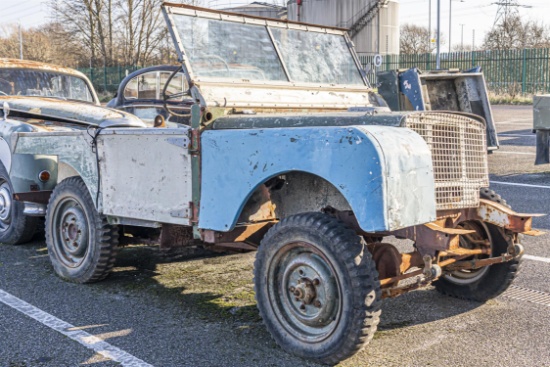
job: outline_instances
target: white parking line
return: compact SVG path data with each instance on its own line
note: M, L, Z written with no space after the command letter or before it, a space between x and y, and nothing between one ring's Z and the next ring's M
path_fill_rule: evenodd
M533 123L533 119L531 118L529 119L520 119L512 120L500 121L496 121L495 124L500 125L510 124L527 123L531 125Z
M493 154L504 154L521 155L526 155L535 156L536 154L537 153L527 152L523 152L505 151L500 150L498 151L493 151Z
M515 134L501 133L496 135L499 135L497 136L510 137L536 137L536 135L534 134Z
M550 189L550 186L538 185L526 184L509 182L491 181L490 182L490 183L495 184L504 185L515 186L526 187L535 188L539 188Z
M550 258L541 257L537 256L529 255L525 254L524 256L523 254L523 259L531 260L536 261L547 263L550 263Z
M0 302L18 311L52 329L64 335L103 356L121 364L122 366L133 367L153 367L153 366L106 342L82 330L78 329L74 326L49 314L26 302L0 289Z

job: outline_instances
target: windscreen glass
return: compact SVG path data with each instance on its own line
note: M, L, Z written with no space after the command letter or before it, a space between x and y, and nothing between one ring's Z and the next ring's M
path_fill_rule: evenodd
M183 51L188 59L195 77L202 77L297 82L323 84L337 84L366 85L357 66L343 34L331 34L312 31L298 30L246 23L246 18L241 22L203 18L179 14L173 14L174 25L183 45ZM285 66L288 73L288 78L285 72Z
M12 95L31 96L50 97L88 102L94 102L94 100L87 83L83 79L73 76L29 69L0 69L0 95Z
M287 79L266 27L254 25L185 16L175 16L176 26L191 64L193 72L196 77L237 78L241 79L286 81Z
M344 36L338 35L278 28L271 28L274 39L292 80L298 82L333 84L356 84L365 85L347 45Z

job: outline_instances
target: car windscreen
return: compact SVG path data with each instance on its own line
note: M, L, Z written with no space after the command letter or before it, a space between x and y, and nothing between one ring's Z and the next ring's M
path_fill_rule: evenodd
M264 26L224 22L212 19L194 18L186 16L178 16L175 21L186 50L187 56L192 64L193 72L197 77L242 78L247 79L273 80L286 81L285 73L267 30Z
M85 80L81 78L74 76L52 72L27 69L15 69L0 69L0 95L36 96L45 97L50 97L88 102L95 102L92 94Z
M270 28L274 39L290 75L291 80L298 82L333 84L355 84L364 85L363 80L349 51L345 38L340 35L312 32L307 32L296 30L280 28Z
M182 51L188 59L194 76L198 78L241 79L265 81L282 81L327 84L366 85L343 33L327 33L286 28L268 25L198 17L181 14L173 14L173 23L184 49Z

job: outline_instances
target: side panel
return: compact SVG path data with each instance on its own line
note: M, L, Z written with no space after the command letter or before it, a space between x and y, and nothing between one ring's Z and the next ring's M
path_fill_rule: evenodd
M235 130L206 131L202 135L202 187L199 228L226 231L233 228L244 204L252 192L269 178L292 171L306 172L321 177L336 187L346 199L354 212L362 229L369 232L392 230L435 220L435 206L434 183L430 151L423 139L410 129L375 126L347 127Z
M188 129L183 128L173 129L121 129L104 129L98 139L98 148L100 159L101 194L104 214L112 216L176 224L189 225L190 221L191 183L191 167L189 149Z
M95 201L98 189L97 185L98 181L97 163L96 156L91 147L91 139L85 131L75 131L77 132L21 133L17 133L12 140L12 149L15 154L26 154L50 156L57 157L58 164L64 164L74 169L82 178L88 188L93 199ZM20 171L27 169L21 165L12 164L12 168L10 175L16 177L21 174Z

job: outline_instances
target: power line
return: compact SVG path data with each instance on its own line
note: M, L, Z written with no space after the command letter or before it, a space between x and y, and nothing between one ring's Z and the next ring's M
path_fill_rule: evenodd
M31 10L31 12L13 13L11 17L9 15L6 20L9 21L11 20L12 21L19 19L21 19L38 14L42 12L42 10L29 9Z
M5 11L16 7L27 6L28 6L28 3L18 3L7 7L3 9Z

